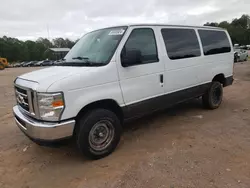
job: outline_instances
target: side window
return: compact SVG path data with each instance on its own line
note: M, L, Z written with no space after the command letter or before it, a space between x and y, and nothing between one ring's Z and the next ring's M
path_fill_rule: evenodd
M203 48L204 54L205 55L211 55L215 54L226 53L231 51L231 48L229 40L225 32L223 31L205 30L200 30L198 31L200 36Z
M158 62L158 55L156 41L155 37L154 32L152 29L148 28L137 28L139 29L134 29L131 33L124 47L123 48L121 55L121 59L126 59L126 56L130 56L130 54L137 54L136 62L132 63L128 63L131 65L140 64L144 64L149 63Z
M195 30L191 29L181 29L169 28L167 29L162 29L161 31L165 44L167 52L168 55L171 60L175 60L179 59L197 57L201 55L200 48L200 47L197 36Z

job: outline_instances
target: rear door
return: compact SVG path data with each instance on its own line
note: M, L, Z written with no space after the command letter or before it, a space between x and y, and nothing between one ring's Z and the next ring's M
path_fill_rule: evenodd
M128 112L127 117L141 115L153 110L157 109L161 103L158 97L164 94L163 76L164 72L164 62L160 59L158 54L160 47L157 41L156 33L156 29L153 27L130 27L127 32L118 49L117 60L118 70L120 82L120 86L122 91L125 104L127 106ZM121 62L121 55L124 51L127 52L132 50L138 50L141 55L141 61L127 67L124 67Z
M166 94L178 92L180 95L173 95L173 100L168 101L173 103L183 99L188 98L194 94L191 92L180 93L182 91L186 91L186 90L196 86L200 83L198 79L198 74L205 74L204 72L200 72L198 67L202 66L203 60L201 53L201 49L197 35L197 31L192 28L181 28L165 27L161 29L161 33L165 50L164 57L165 66L166 66L164 75L165 83L165 92Z

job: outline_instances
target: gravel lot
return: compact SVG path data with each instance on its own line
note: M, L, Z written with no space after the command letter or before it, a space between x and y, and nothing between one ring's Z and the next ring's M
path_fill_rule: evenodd
M16 76L34 70L34 68L19 68L7 69L0 72L0 128L0 188L53 188L57 187L78 188L130 188L134 187L161 188L183 188L191 187L204 188L208 187L221 188L249 188L250 182L250 62L235 64L235 81L233 85L225 89L223 105L218 109L213 111L203 109L200 100L194 100L170 109L156 113L134 122L129 123L126 127L120 144L115 152L106 158L96 161L89 161L80 156L72 144L68 144L51 148L38 146L28 139L15 125L12 113L12 107L15 103L13 88L13 82Z

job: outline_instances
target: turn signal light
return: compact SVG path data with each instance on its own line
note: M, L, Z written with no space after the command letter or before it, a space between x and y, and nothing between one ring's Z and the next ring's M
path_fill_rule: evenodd
M52 104L53 107L59 107L64 106L64 102L61 100L57 101L53 101Z

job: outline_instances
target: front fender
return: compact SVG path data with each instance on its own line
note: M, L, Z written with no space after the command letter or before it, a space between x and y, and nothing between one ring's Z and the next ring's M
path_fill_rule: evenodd
M118 80L117 82L114 82L85 88L81 89L72 90L65 93L65 99L66 107L64 111L62 116L62 120L65 119L69 119L75 117L79 113L82 108L94 102L107 99L111 99L115 101L116 101L119 106L124 106L124 103L121 90L119 84Z

